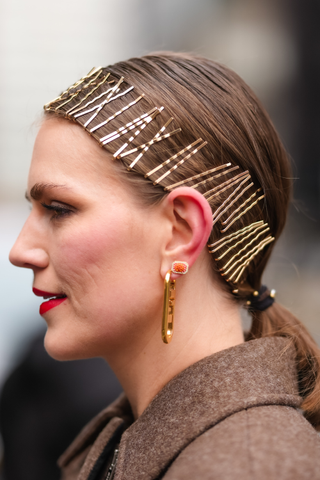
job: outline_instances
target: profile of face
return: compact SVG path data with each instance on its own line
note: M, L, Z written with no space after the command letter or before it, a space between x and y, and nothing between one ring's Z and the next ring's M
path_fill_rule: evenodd
M163 240L162 232L166 232L166 228L159 229L159 222L166 225L166 219L161 206L147 207L139 205L130 189L118 179L111 164L112 158L78 126L64 120L49 118L43 122L36 140L28 180L27 196L32 205L32 210L10 254L10 260L14 265L32 269L34 273L33 289L65 296L64 300L53 302L54 308L42 307L42 314L48 326L45 342L46 350L55 358L63 360L106 355L106 350L111 351L120 347L129 349L143 330L145 336L158 334L161 319L163 279L161 275L162 262L161 247Z

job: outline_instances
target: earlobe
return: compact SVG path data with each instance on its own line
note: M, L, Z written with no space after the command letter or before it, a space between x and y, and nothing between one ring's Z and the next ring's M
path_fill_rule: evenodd
M164 278L173 261L177 260L187 262L191 267L198 257L207 243L213 224L211 207L205 198L197 191L189 187L183 187L173 190L166 198L166 203L165 208L168 209L169 218L171 218L171 236L165 248L161 273ZM179 275L172 273L174 277Z

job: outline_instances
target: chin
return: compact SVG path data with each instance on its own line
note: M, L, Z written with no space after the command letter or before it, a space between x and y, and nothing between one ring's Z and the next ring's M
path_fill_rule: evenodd
M70 342L66 334L63 338L55 335L48 329L44 339L44 345L45 349L50 356L54 359L58 361L65 361L78 360L82 359L91 358L95 356L85 351L78 346L73 343L75 342Z

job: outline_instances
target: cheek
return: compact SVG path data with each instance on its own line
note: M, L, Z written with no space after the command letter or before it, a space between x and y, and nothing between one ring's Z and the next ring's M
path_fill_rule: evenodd
M62 283L62 288L66 287L66 293L71 295L76 303L82 303L81 308L85 308L84 301L89 296L95 303L96 308L105 309L106 305L110 311L113 304L125 301L138 302L140 294L142 281L156 285L159 274L159 260L152 240L143 222L139 221L130 214L117 210L115 215L109 214L107 218L93 217L82 222L75 222L61 233L55 254L56 260L54 267L56 272Z
M73 222L60 236L55 257L58 259L56 266L57 273L62 273L68 277L80 276L79 281L84 280L83 276L97 272L105 265L116 260L120 255L125 243L125 229L123 227L123 222L119 214L108 219L94 218L85 218L81 221Z
M159 249L157 244L159 235L150 233L158 231L151 220L145 221L139 215L134 217L131 211L127 214L118 211L112 216L110 211L108 217L95 219L93 216L70 223L60 230L59 239L55 238L51 259L53 267L62 288L71 300L66 311L68 322L62 322L67 329L66 338L72 338L77 331L77 340L94 350L87 356L102 355L107 345L111 349L123 342L131 342L142 331L155 329L149 318L154 318L158 329L160 322L156 315L161 315L163 296L163 281L160 275L160 262Z

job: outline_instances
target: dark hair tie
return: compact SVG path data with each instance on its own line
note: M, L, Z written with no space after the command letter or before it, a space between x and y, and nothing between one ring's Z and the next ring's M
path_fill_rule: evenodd
M272 289L271 291L263 284L258 291L254 291L250 298L246 303L249 311L263 311L270 307L274 303L275 299L276 291Z

